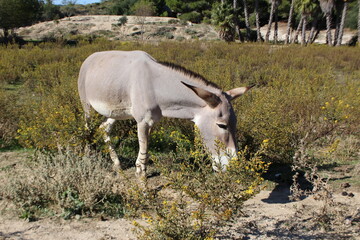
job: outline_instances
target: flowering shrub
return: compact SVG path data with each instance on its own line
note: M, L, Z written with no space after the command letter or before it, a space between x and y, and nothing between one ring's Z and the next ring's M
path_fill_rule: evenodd
M269 141L264 140L259 151L254 154L249 153L247 148L238 152L237 157L232 158L226 172L213 172L211 160L203 146L200 136L196 130L195 144L189 153L184 145L188 144L188 140L176 132L172 135L177 135L178 143L177 150L171 158L164 161L163 157L152 157L155 165L165 179L163 189L152 198L150 210L143 212L142 217L148 224L143 225L135 221L134 225L139 229L139 239L211 239L219 232L219 227L223 226L240 214L244 202L259 192L261 183L265 180L260 176L267 171L269 164L263 161L262 156L266 151ZM219 145L219 149L223 147Z
M112 42L99 39L90 44L81 42L78 47L69 48L56 44L43 44L36 47L28 45L25 49L9 48L0 48L1 57L0 76L2 87L6 90L10 85L13 90L12 94L0 94L8 99L15 99L11 105L1 106L3 112L14 115L11 119L7 116L0 120L12 131L0 131L2 142L12 143L16 137L23 146L29 147L53 149L58 145L70 142L76 146L91 142L97 127L101 121L101 117L94 121L91 134L84 132L84 120L77 92L77 76L81 63L93 52L107 50L131 50L138 49L146 51L160 61L170 61L184 66L200 74L221 86L224 90L239 86L257 84L253 89L242 97L234 101L234 108L238 118L238 141L241 147L249 146L251 152L256 152L261 145L263 139L270 139L266 158L276 162L290 162L299 142L309 131L309 126L316 126L322 128L321 133L330 127L330 120L335 129L328 134L339 134L334 132L338 130L353 134L359 124L360 112L356 107L359 102L359 80L358 49L352 48L333 49L322 46L312 46L305 48L294 46L275 47L267 45L250 44L242 45L218 43L194 42L174 43L164 42L156 45L121 42ZM170 131L177 130L193 139L191 125L182 121L165 120L160 124L164 131L155 128L151 143L152 152L157 152L173 150L174 145L169 137ZM126 149L126 143L130 142L130 148L125 151L136 157L136 139L129 132L133 122L126 122L125 127L114 128L115 144ZM98 136L93 145L104 149L102 138Z

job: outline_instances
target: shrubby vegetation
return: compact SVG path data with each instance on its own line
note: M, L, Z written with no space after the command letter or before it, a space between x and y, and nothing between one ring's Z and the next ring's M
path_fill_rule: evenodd
M93 44L82 43L77 47L67 47L60 44L42 44L38 46L28 46L24 49L12 48L1 48L0 77L2 87L0 96L4 101L13 104L1 104L2 112L6 113L1 118L1 132L1 141L3 146L16 141L23 146L39 148L56 149L57 145L85 145L91 137L85 134L83 115L78 98L76 80L81 63L87 56L96 51L115 49L122 50L143 49L161 61L170 61L184 66L203 75L208 79L227 89L237 86L257 84L252 91L234 103L238 119L238 139L242 146L248 145L255 151L264 139L270 139L268 158L285 163L290 161L300 139L306 134L317 134L338 129L348 134L354 134L360 118L357 106L359 99L358 91L359 85L357 79L359 75L358 48L331 49L321 46L315 46L305 49L297 46L277 47L265 45L231 45L220 43L160 43L159 45L112 42L97 39ZM180 131L188 134L192 132L191 125L186 125ZM172 120L165 120L162 126L172 125ZM92 134L96 136L95 129Z
M12 200L19 208L23 217L30 219L49 214L70 218L76 215L92 216L98 214L117 217L126 216L142 216L149 225L134 222L141 230L142 239L163 239L175 236L190 239L203 239L217 234L209 228L213 224L222 225L241 212L242 203L257 192L262 181L262 173L266 172L269 163L290 163L306 155L306 161L316 164L328 161L328 154L351 139L355 148L359 138L360 112L359 80L360 75L359 48L316 46L305 48L296 45L278 46L259 44L240 45L217 42L197 42L145 44L111 41L96 39L90 43L81 40L76 47L67 46L59 42L25 46L21 49L14 46L0 47L0 113L0 145L4 149L17 145L38 150L29 163L29 170L14 172L11 178L3 179L5 183L0 190L0 197ZM149 180L147 193L133 177L133 172L121 171L117 177L112 175L110 161L99 128L102 118L98 115L86 129L77 91L77 76L81 63L93 52L107 50L135 50L144 50L160 61L168 61L182 65L216 83L225 90L238 86L256 85L251 91L234 102L234 108L238 118L237 135L240 149L237 160L233 160L229 171L225 173L213 173L209 159L191 122L164 118L153 130L150 148L153 172L161 172L162 192ZM114 137L113 142L125 163L124 167L133 167L137 152L137 139L134 121L122 121L113 130ZM171 222L176 222L176 227L168 227ZM354 151L346 150L350 156Z

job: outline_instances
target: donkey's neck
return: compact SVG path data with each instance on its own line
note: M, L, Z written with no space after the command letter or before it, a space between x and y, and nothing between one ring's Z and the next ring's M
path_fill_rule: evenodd
M194 119L196 115L200 112L202 108L201 106L195 107L186 106L176 105L172 105L174 106L170 106L165 109L162 110L162 114L164 117L175 118L186 119L190 119L190 120Z
M199 87L221 95L221 90L216 85L212 84L203 78L181 67L168 66L156 63L149 69L150 73L153 77L153 93L157 103L161 110L162 116L171 118L192 119L200 113L207 105L206 103L187 86L183 83L193 86Z

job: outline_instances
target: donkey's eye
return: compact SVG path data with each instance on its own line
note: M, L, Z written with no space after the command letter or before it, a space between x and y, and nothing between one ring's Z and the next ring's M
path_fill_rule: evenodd
M218 124L220 123L216 124L219 125L217 126L225 130L227 129L227 125L223 124Z

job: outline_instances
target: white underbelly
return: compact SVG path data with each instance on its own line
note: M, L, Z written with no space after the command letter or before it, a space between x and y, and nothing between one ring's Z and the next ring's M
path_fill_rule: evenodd
M107 117L115 119L120 120L130 119L133 118L131 112L131 107L124 104L114 105L106 103L99 101L91 101L92 100L89 101L92 107L100 114Z

